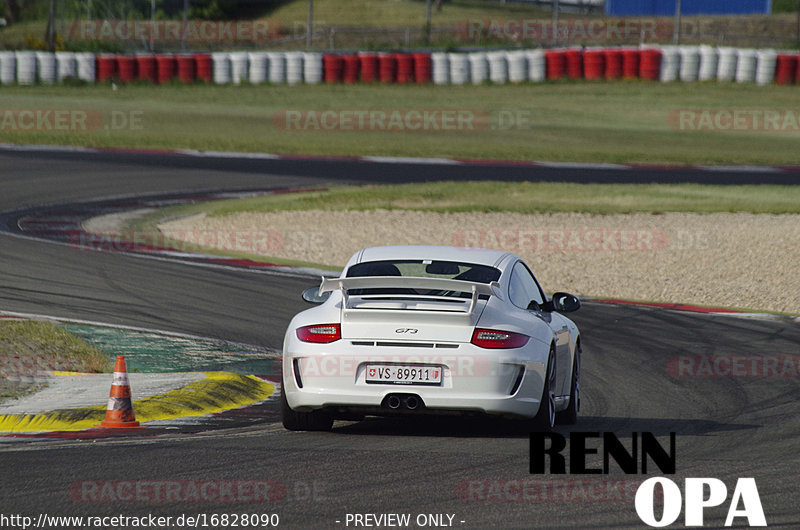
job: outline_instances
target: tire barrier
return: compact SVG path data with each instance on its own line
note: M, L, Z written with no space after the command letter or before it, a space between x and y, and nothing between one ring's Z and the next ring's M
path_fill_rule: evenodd
M637 48L622 48L622 75L624 79L637 79L640 77L641 69L641 59L642 51Z
M323 78L323 63L322 54L318 52L305 52L303 55L303 62L304 82L307 84L318 84L322 82Z
M493 84L506 84L508 81L508 65L505 52L492 52L487 54L487 59L489 67L489 78Z
M76 54L72 52L67 52L61 51L55 53L57 77L57 80L60 82L66 79L73 79L77 77L77 67Z
M414 64L412 55L403 53L397 53L393 55L396 65L396 77L395 81L399 84L406 84L414 82Z
M698 76L698 81L709 81L715 79L718 70L719 54L718 49L707 45L703 45L699 47L700 62Z
M136 61L135 57L127 55L118 55L116 58L116 64L117 80L123 83L128 83L133 82L136 78Z
M796 80L798 67L798 55L792 54L778 54L776 58L776 84L781 85L793 84ZM2 82L2 70L0 70L0 82ZM1 68L2 63L0 63Z
M655 81L659 80L661 67L662 57L663 55L660 49L656 48L646 48L641 50L640 59L640 78L646 80Z
M526 55L523 51L506 52L506 58L508 65L508 78L511 83L520 83L528 80L528 63Z
M735 79L737 83L750 83L755 82L757 70L757 57L756 50L750 49L739 49L737 55L738 55L738 59Z
M584 75L586 80L601 80L605 78L605 54L603 48L588 48L583 52L584 68Z
M94 54L90 52L85 52L83 53L77 53L76 56L77 70L78 78L83 81L90 83L96 82L96 59Z
M426 84L431 82L432 78L432 61L431 54L427 53L413 53L414 69L414 79L417 84Z
M776 65L777 59L777 52L773 50L758 50L757 52L756 83L763 86L771 84L775 78Z
M378 53L379 78L380 82L387 83L394 83L396 78L396 64L395 55L392 53L384 53Z
M137 79L144 82L157 83L157 68L155 56L151 54L138 54L136 57Z
M431 54L432 70L432 82L437 85L446 85L450 83L450 65L448 55L445 53L438 52ZM362 68L362 81L363 79L363 66Z
M681 81L688 82L693 82L699 80L700 60L700 51L698 46L682 46L679 49L680 59L679 77Z
M468 54L468 59L470 67L470 80L473 85L482 84L488 80L489 68L487 54L483 52L477 52Z
M248 79L248 55L244 52L236 52L228 54L231 66L231 78L230 82L235 85L240 85L243 81Z
M55 55L47 52L36 52L36 61L38 77L39 81L44 84L52 84L56 82L57 72Z
M231 82L231 66L229 56L227 53L219 52L217 53L212 53L211 57L213 68L213 82L216 84L227 84Z
M156 54L157 74L157 83L162 84L171 82L176 73L177 65L176 57L171 54Z
M456 53L450 53L448 56L449 65L450 83L454 85L463 85L469 82L470 76L470 67L468 58L468 54Z
M286 82L290 85L294 85L302 83L303 79L303 61L304 57L302 52L288 52L285 54L286 62Z
M285 54L281 52L267 52L269 70L268 79L270 84L286 84L286 61Z
M617 48L610 48L605 50L604 54L605 56L605 78L608 80L620 79L623 74L623 56L621 50Z
M359 52L358 56L360 68L360 78L361 82L372 83L379 80L378 69L378 57L376 53L370 52Z
M27 51L20 51L15 52L16 66L16 80L19 85L31 85L35 83L36 79L36 56L35 52Z
M268 78L268 58L265 52L250 52L248 55L248 79L251 84L261 84L266 82Z
M530 50L525 52L528 64L528 77L529 81L538 83L546 81L546 58L543 50Z
M347 54L349 55L340 56L341 62L341 75L339 80L349 84L357 83L360 78L361 68L360 59L357 54Z
M660 74L658 79L662 82L672 82L678 80L680 71L681 57L679 49L673 46L666 46L661 48L662 56Z
M564 77L566 68L566 58L564 50L555 49L557 50L549 50L545 52L546 78L549 80L557 80Z
M718 50L718 59L717 80L730 82L734 80L736 76L737 65L738 61L738 50L734 48L724 47L720 47Z
M189 84L194 83L197 78L197 70L194 55L181 54L175 56L175 66L178 80L182 83Z
M196 66L196 80L207 83L211 83L213 79L213 72L212 59L210 54L202 53L200 54L195 54L194 58Z
M583 78L583 65L582 50L579 48L570 48L564 51L565 61L565 69L567 77L571 79L579 79Z
M114 77L116 73L116 56L111 54L102 54L97 56L96 65L96 82L101 83L111 81Z
M445 85L522 83L564 79L613 80L622 78L672 82L712 81L787 85L800 83L800 54L766 49L740 49L728 47L663 45L640 47L598 47L559 49L528 49L466 52L415 52L411 53L381 52L322 53L316 52L224 52L185 54L103 54L63 52L0 51L0 85L52 84L75 78L89 83L132 82L168 83L176 78L182 83L248 84L353 83L407 83Z

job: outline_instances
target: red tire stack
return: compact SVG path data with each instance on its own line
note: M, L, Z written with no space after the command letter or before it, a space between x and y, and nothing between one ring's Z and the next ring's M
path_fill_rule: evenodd
M176 61L174 56L170 54L160 54L155 57L157 65L157 82L161 84L170 82L175 74L176 66Z
M641 50L640 57L640 78L644 79L657 81L659 79L661 63L662 53L659 49L651 48Z
M374 82L379 79L378 70L378 57L375 53L367 52L359 53L360 69L360 74L361 82Z
M622 52L616 48L609 48L604 51L605 57L605 77L609 80L618 79L622 77L623 69L623 59Z
M325 83L334 83L342 81L343 65L343 60L341 55L335 54L323 54L323 61L324 79Z
M126 55L117 55L116 58L117 77L121 83L127 83L133 82L136 78L136 61L134 56Z
M579 79L583 78L583 74L582 53L580 49L571 48L564 51L567 76L571 79Z
M605 52L601 49L594 48L584 50L583 56L584 66L584 75L587 80L600 80L605 78Z
M800 81L798 78L798 55L794 54L778 54L776 61L775 83L779 85L785 85L795 83L796 81Z
M356 83L359 81L360 67L358 54L350 54L342 56L343 64L342 80L346 83Z
M414 70L413 58L412 54L402 53L395 54L395 59L397 64L396 75L396 82L402 84L410 83L413 82Z
M431 55L428 53L413 53L414 71L414 76L416 83L421 84L430 83L432 78L432 64Z
M638 79L640 74L641 53L640 50L633 48L626 48L622 50L622 71L624 79Z
M176 56L176 62L178 78L180 82L188 84L194 83L196 76L196 64L194 55L187 55L184 54Z
M547 78L549 80L561 79L564 75L566 68L566 58L564 50L549 50L545 52L545 58Z
M148 81L153 83L157 83L157 69L155 57L150 54L141 54L136 56L138 76L138 81Z
M111 54L102 54L97 56L96 61L96 79L99 84L113 79L116 73L116 67L117 65L116 56Z
M396 79L396 71L397 67L395 54L389 53L380 53L378 57L379 69L379 78L382 83L394 83Z
M198 80L209 83L213 81L213 66L212 59L210 54L195 54L194 56L196 67L196 76Z

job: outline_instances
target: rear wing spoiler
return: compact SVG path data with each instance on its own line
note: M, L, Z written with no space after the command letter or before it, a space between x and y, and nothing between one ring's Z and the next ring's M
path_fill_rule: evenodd
M488 284L484 283L450 279L422 277L373 276L369 277L335 278L323 278L319 290L319 294L336 290L342 290L345 310L349 308L348 302L349 298L348 291L355 289L397 288L438 290L471 293L471 301L466 312L472 314L480 295L495 296L499 298L500 288L498 281ZM397 295L387 294L380 297L413 298L413 295ZM443 302L446 297L442 297Z

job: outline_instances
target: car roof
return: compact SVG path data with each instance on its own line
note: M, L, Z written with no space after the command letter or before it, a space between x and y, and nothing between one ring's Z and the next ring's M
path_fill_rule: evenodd
M365 248L358 253L353 263L359 263L372 261L399 260L407 259L414 260L421 260L426 259L477 264L498 267L503 259L513 255L508 252L499 250L465 247L415 245L399 246L386 246Z

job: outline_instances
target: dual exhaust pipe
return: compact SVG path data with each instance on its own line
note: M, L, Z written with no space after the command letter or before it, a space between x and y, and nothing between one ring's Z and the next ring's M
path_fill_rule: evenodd
M422 400L417 395L411 394L391 394L385 399L385 404L389 409L396 410L402 408L408 410L416 410L422 406Z

